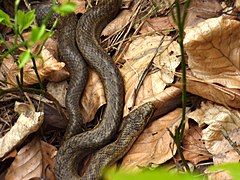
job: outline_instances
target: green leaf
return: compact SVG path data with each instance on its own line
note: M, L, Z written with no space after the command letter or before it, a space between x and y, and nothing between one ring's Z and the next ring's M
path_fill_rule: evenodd
M240 164L238 163L224 163L226 164L221 164L212 166L207 169L210 171L225 170L231 175L233 179L240 179Z
M35 18L35 10L32 10L26 13L22 12L24 11L18 10L17 13L18 17L18 21L17 23L19 27L19 32L21 33L26 29L30 27L30 26L33 22Z
M61 6L56 6L53 8L56 12L61 14L62 16L66 16L64 15L74 12L77 6L75 3L71 2L66 2L60 5Z
M48 33L46 31L46 25L42 24L40 27L36 26L33 26L32 29L30 39L31 43L33 44L37 43L42 40L46 37Z
M10 20L10 16L0 9L0 23L3 25L5 25L11 28L13 27L13 25Z
M31 58L31 54L30 49L27 49L27 51L21 53L19 58L20 64L19 63L19 68L22 68Z
M143 171L139 173L132 173L126 172L123 170L117 171L119 172L115 172L112 170L107 170L104 177L106 177L106 179L117 180L131 180L135 179L140 180L150 180L148 179L155 180L163 179L172 180L194 180L192 179L197 180L203 179L195 176L197 175L193 174L188 174L172 173L165 169L161 168L157 169L152 171L148 170Z

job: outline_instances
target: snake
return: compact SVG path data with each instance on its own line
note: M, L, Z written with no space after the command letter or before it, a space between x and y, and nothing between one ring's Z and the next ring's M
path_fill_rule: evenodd
M122 0L104 0L89 10L78 20L74 14L69 15L60 19L58 27L59 33L59 52L61 60L66 63L71 75L68 89L66 97L66 107L69 114L69 121L64 138L65 139L56 156L55 173L57 179L92 179L92 177L100 178L103 168L110 165L124 155L129 149L147 123L154 111L154 106L150 103L145 104L133 111L126 117L122 120L124 100L124 86L123 79L119 70L112 59L103 49L100 44L100 35L102 30L117 14L121 6ZM107 102L101 121L96 127L89 131L82 132L80 127L83 123L83 118L79 110L78 104L86 83L88 74L87 65L96 71L100 77L104 85L104 90ZM94 154L93 161L91 159L90 164L81 178L78 173L78 165L83 162L84 158L90 154ZM97 160L99 165L93 163ZM119 131L119 137L115 136ZM100 163L101 159L105 160ZM122 127L120 127L122 122Z
M83 180L96 180L101 179L101 177L105 168L110 166L114 164L117 160L121 159L129 150L138 137L140 135L151 118L154 112L155 108L153 104L154 103L149 102L140 106L134 111L132 111L129 115L124 118L122 123L118 137L115 141L107 145L95 153L91 159L90 163L87 167L82 177L80 178Z
M88 70L87 65L83 58L78 49L75 41L76 37L76 28L74 28L77 24L77 18L74 14L70 14L66 16L59 18L58 26L59 34L58 40L59 42L59 51L60 59L65 62L70 73L70 80L66 95L65 102L67 111L69 116L69 120L64 137L64 139L68 139L73 136L82 132L81 126L83 125L84 119L79 109L79 100L80 100L86 84L88 77Z
M123 122L118 133L118 136L116 140L100 149L95 151L92 150L98 146L93 144L88 147L83 148L81 144L73 144L73 141L79 142L79 138L83 133L79 134L77 139L74 138L77 136L74 136L65 142L63 146L59 149L58 153L59 161L57 159L55 166L55 174L57 179L69 179L73 180L77 179L84 180L97 180L101 179L102 173L105 168L111 165L121 158L126 154L145 127L148 122L151 118L155 110L153 103L149 102L140 106L136 109L131 112L125 117L123 118ZM78 164L83 161L84 157L90 152L94 154L90 161L90 162L82 177L78 173ZM81 139L84 141L84 139L80 138Z
M99 42L101 31L117 14L121 6L121 0L111 0L107 1L103 1L89 10L78 20L76 28L76 40L78 48L88 65L96 71L100 77L104 85L104 90L107 103L101 121L96 128L73 136L66 140L60 148L57 154L55 169L57 179L72 179L70 172L70 169L74 169L74 173L77 169L77 164L85 157L89 154L100 149L114 140L115 135L117 132L121 123L124 101L124 85L122 77L119 70L110 56L104 51ZM72 60L69 66L76 67L76 61ZM69 23L69 20L64 22ZM77 109L78 107L72 107Z

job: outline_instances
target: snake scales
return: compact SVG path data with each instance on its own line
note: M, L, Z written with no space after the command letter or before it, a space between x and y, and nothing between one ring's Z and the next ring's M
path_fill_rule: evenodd
M55 171L57 179L80 179L77 171L79 162L81 162L89 153L93 153L100 149L94 156L81 179L99 179L101 177L101 173L104 167L111 164L119 159L126 153L145 126L154 111L154 106L150 103L145 104L141 106L124 119L124 125L121 129L121 133L115 142L109 144L115 137L120 125L122 116L124 92L124 86L122 77L118 69L113 61L102 48L99 43L100 34L103 28L116 16L121 5L121 0L109 0L103 2L86 12L80 19L77 24L76 33L76 39L78 48L85 60L99 75L104 84L104 89L107 102L101 123L95 128L93 130L74 135L76 133L71 133L70 138L66 140L60 148L56 160ZM68 22L68 24L76 24L76 20L70 15L74 20L70 21L70 19L62 22ZM75 64L75 60L68 64L73 68L81 65ZM60 40L60 41L65 49L65 39ZM67 32L73 31L72 29ZM60 45L60 51L62 50ZM71 131L67 131L68 134Z
M100 179L103 168L113 163L123 156L129 149L140 133L141 133L154 111L154 107L152 103L146 103L130 113L123 121L120 132L119 127L121 123L124 100L124 89L123 80L118 69L113 61L102 48L99 44L100 33L105 26L115 17L119 10L121 5L121 0L106 0L85 13L79 20L72 14L60 19L58 27L59 31L59 51L61 59L65 61L71 74L70 82L66 98L66 105L70 120L65 135L65 140L63 144L60 148L56 157L55 172L57 179ZM83 123L83 118L78 109L78 104L86 83L88 72L85 61L91 67L99 74L104 84L104 89L107 101L101 123L97 127L90 131L82 132L80 127ZM90 164L81 178L78 174L78 165L89 153L94 154ZM115 139L118 132L119 136ZM77 46L75 42L76 38Z

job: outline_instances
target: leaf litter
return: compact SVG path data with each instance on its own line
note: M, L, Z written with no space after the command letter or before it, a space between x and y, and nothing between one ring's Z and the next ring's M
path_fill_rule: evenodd
M110 36L103 44L108 47L108 51L112 53L116 51L114 58L117 62L124 79L126 92L124 114L128 114L130 110L148 101L152 101L157 109L151 121L148 126L125 157L123 158L122 167L125 168L129 167L140 170L144 167L159 166L174 158L181 164L181 160L177 157L176 148L166 128L174 132L175 127L179 124L181 116L181 89L181 73L178 68L180 64L180 53L177 41L172 35L175 26L170 15L164 16L170 6L168 2L159 3L159 14L155 13L153 4L144 1L131 5L131 1L124 1L128 10L123 10L119 16L104 31L103 36ZM227 16L218 16L222 6L218 2L211 0L201 3L197 2L193 3L186 22L184 45L188 59L187 91L195 95L190 96L206 98L199 106L191 107L192 113L188 114L190 124L186 128L182 145L186 160L197 166L204 161L211 161L215 164L239 161L238 145L239 131L239 79L240 75L239 56L239 22ZM9 168L5 169L6 179L12 179L42 177L54 179L53 165L56 148L50 144L59 142L56 135L48 137L47 143L35 138L31 140L27 136L38 130L41 126L42 121L33 128L29 127L25 130L21 128L15 132L22 134L21 138L17 139L13 132L20 122L19 118L6 135L1 136L1 140L8 136L16 141L9 141L8 149L3 151L2 156L16 158ZM85 91L79 106L87 122L90 122L94 118L100 107L106 103L102 82L95 73L91 72ZM44 47L42 54L43 59L37 60L37 66L41 79L51 79L55 82L68 78L68 74L63 69L64 63L57 61L56 50L52 50L51 45ZM15 77L20 72L8 56L1 65L0 74L1 81L8 81L8 87L1 83L1 89L5 89L16 85ZM30 62L24 69L24 84L31 85L38 83ZM62 86L63 91L55 91L54 83L51 94L58 94L63 108L64 106L63 98L67 87ZM77 12L85 12L86 1L78 1L78 7ZM214 172L209 178L216 179L219 174ZM146 76L142 76L145 69L149 71ZM15 153L17 149L17 155L9 155L11 151ZM124 39L119 38L125 33ZM192 120L198 123L193 125ZM228 176L224 173L221 177ZM33 118L27 120L33 122ZM27 139L29 143L23 142ZM118 49L114 48L119 44Z

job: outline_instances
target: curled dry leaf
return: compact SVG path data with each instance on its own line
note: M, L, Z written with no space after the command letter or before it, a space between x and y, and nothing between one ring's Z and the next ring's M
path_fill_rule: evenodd
M240 158L239 154L235 150L231 144L231 142L235 143L236 148L240 148L240 111L238 110L226 108L226 107L207 102L201 104L201 108L196 110L188 115L188 117L194 119L201 126L205 124L209 126L202 131L202 139L205 143L206 148L213 156L213 160L215 164L226 162L238 162Z
M200 23L193 28L187 28L185 37L184 42L185 49L189 58L188 61L189 66L196 77L202 79L207 82L212 83L217 83L230 88L240 88L240 53L239 49L240 45L240 35L239 30L240 26L240 22L235 20L228 19L223 17L216 18L212 18Z
M190 75L187 76L187 81L186 85L187 91L191 93L202 97L217 103L235 108L240 108L240 90L236 89L227 88L219 85L217 84L209 83L202 80L194 77ZM173 85L179 88L182 88L182 84L180 83L176 83Z
M4 156L19 144L30 134L37 131L43 122L43 112L37 112L33 111L32 106L21 103L20 104L16 102L16 106L21 106L21 108L17 108L21 113L17 121L14 125L10 130L10 131L5 134L1 139L0 137L0 158L4 157ZM24 113L23 109L25 109Z
M124 158L122 164L122 168L137 170L139 166L148 166L152 164L157 164L157 165L161 164L165 162L173 157L176 151L176 147L167 129L168 128L174 135L175 129L180 123L181 119L181 113L183 109L179 108L169 113L163 117L155 121L151 122L139 137L130 150Z
M105 27L101 34L101 35L106 36L112 35L113 34L119 30L127 24L132 15L132 12L128 10L124 10L122 11L121 11L119 15L110 23Z
M99 107L100 107L106 103L106 102L103 85L100 78L99 77L94 71L90 71L89 73L89 77L84 91L80 105L80 110L83 115L85 122L87 122L91 121L94 117Z
M217 16L219 14L216 12L220 12L222 9L222 8L219 1L215 0L204 0L206 1L199 0L195 0L190 3L190 4L186 18L185 27L193 27L197 25L199 23L209 18L213 18Z
M47 49L44 48L41 54L43 58L43 60L41 59L36 59L36 63L39 75L42 80L44 79L54 71L60 70L66 65L62 62L58 62ZM11 61L11 65L9 65L6 67L9 67L7 73L7 82L10 83L9 86L12 87L12 85L16 85L16 76L19 75L19 69L16 64L15 64L11 58L5 58L3 62L3 67L4 65L5 67L7 62L9 64ZM28 61L24 67L24 73L23 78L24 84L29 85L33 84L38 83L38 80L34 71L33 66L31 61Z
M33 139L30 143L23 147L18 153L18 154L8 170L8 171L5 177L5 180L16 180L14 179L28 180L32 178L42 178L50 180L55 180L54 171L54 158L56 154L57 150L54 146L51 145L37 139Z
M195 124L191 123L189 123L189 128L188 130L184 135L182 143L183 149L183 153L186 160L189 161L195 165L197 165L199 162L207 160L212 159L212 155L208 152L201 138L202 138L202 129ZM181 159L179 155L177 159Z
M120 70L124 79L126 96L125 97L125 103L124 114L128 113L130 108L135 104L138 105L148 101L154 97L157 101L159 95L163 92L167 85L173 82L174 78L174 73L176 68L180 63L179 53L180 54L178 43L174 41L172 43L170 39L165 38L155 35L157 36L151 36L141 37L133 41L130 45L124 57L124 59L126 62ZM137 97L135 95L139 79L146 68L152 60L154 58L153 62L158 69L158 71L147 76L139 90ZM161 42L162 38L164 39L163 44L158 48Z

